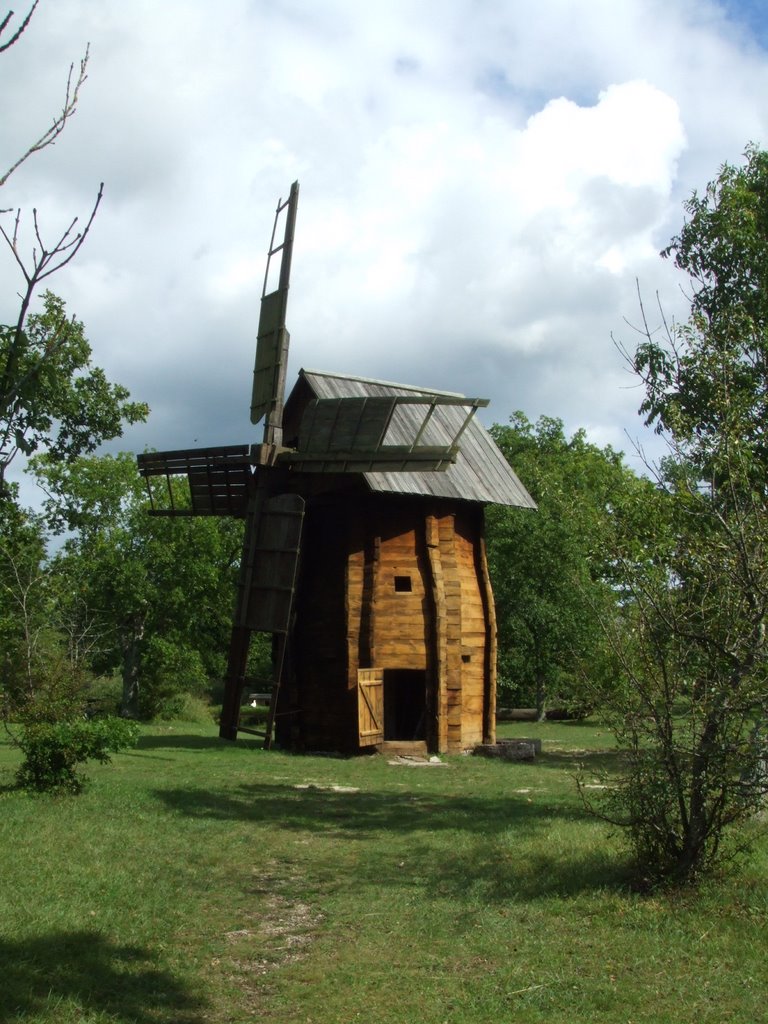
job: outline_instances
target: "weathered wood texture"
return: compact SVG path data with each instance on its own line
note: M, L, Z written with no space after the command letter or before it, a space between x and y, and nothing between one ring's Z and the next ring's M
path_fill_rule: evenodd
M382 743L384 739L384 688L383 669L359 669L358 674L358 729L361 746L376 745Z
M496 739L497 677L497 621L495 611L495 605L487 559L484 526L481 530L478 550L479 560L479 574L486 619L486 631L485 670L486 676L483 733L483 742L493 744Z
M432 703L429 710L433 748L440 752L448 750L447 684L448 644L445 581L440 551L439 532L439 520L434 514L428 514L425 518L425 537L430 574L433 623L428 654L428 662L430 669Z
M488 636L487 611L483 597L483 582L478 570L480 563L480 546L482 539L482 520L473 510L464 508L456 514L453 531L461 605L461 636L460 667L462 682L461 749L471 747L483 740L485 706L488 699L488 679L486 651Z
M507 505L535 508L534 503L498 448L476 418L471 419L461 437L457 459L443 472L398 472L394 465L390 471L365 472L365 481L371 491L391 494L441 497L462 502L493 502ZM456 439L463 426L466 414L461 407L463 396L391 383L301 369L299 379L285 405L285 439L287 444L298 444L301 418L309 400L320 399L362 397L369 398L402 396L449 399L458 403L439 408L430 427L437 431L424 438L425 444L443 442L445 437ZM410 426L402 431L399 426L391 432L390 441L402 444L411 441Z
M169 516L207 515L241 517L245 515L252 484L250 449L248 445L138 454L137 459L140 475L145 479L151 506L151 514ZM171 478L183 475L187 476L189 504L178 505L175 499ZM164 483L158 486L156 478L164 478Z
M423 517L410 514L407 508L389 516L377 517L379 552L372 598L374 665L391 669L405 669L426 670L427 637L431 624L430 611L425 602L425 581L426 563L424 546L419 535Z
M241 623L254 631L288 633L299 555L305 502L299 495L287 494L259 500L257 518L248 520L250 530L244 552L239 585L247 590L247 596L237 601L242 613Z
M424 739L432 752L458 752L488 739L487 719L493 703L490 646L493 630L488 614L489 589L483 573L481 509L453 503L375 496L346 496L338 505L326 497L308 503L292 650L294 679L289 684L291 704L284 702L277 712L294 720L293 738L305 749L353 750L380 744L381 711L361 703L359 680L374 680L375 700L383 703L384 741ZM376 676L359 675L377 669Z

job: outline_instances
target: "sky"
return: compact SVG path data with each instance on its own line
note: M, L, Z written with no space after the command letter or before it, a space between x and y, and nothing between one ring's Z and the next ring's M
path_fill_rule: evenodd
M0 160L7 167L47 125L61 104L68 66L90 46L89 69L77 112L56 145L30 158L4 186L0 206L22 210L22 235L30 252L32 209L37 208L43 241L50 241L76 216L85 221L102 180L105 198L78 259L48 282L85 326L97 364L153 409L147 424L131 427L109 450L165 449L261 441L248 416L259 301L275 206L296 178L301 187L288 314L291 343L289 388L301 367L353 374L490 398L483 422L506 423L513 412L560 417L569 432L584 427L591 441L621 449L639 470L634 445L654 446L636 413L642 396L615 343L636 345L640 291L653 328L658 324L657 297L669 319L687 316L686 281L658 254L683 224L683 200L714 178L723 162L739 163L748 141L768 146L768 19L761 0L378 0L162 0L43 0L23 38L0 57L0 85L4 99ZM0 250L0 322L15 321L21 280L10 253Z

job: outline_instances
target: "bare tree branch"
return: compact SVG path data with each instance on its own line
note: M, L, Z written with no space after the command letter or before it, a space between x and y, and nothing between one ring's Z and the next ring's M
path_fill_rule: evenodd
M15 170L32 155L55 143L55 141L65 128L67 122L75 112L79 96L80 89L87 79L87 66L89 58L89 43L86 47L85 56L81 59L79 73L73 85L74 64L70 65L66 87L64 103L61 111L50 126L12 165L0 178L0 188L4 185Z
M39 248L33 249L31 264L26 264L19 251L18 234L20 214L16 215L13 231L9 234L0 224L0 233L9 247L25 279L26 287L21 297L21 305L5 364L0 377L0 424L5 420L19 390L33 373L37 373L45 360L55 353L66 338L66 331L59 341L50 346L45 356L30 373L17 380L19 355L22 347L24 324L34 291L41 282L67 265L75 256L87 238L103 196L104 186L101 182L97 196L85 226L78 232L73 234L79 219L75 217L51 249L47 249L41 237L37 211L33 210L34 229Z
M12 36L4 43L0 42L0 54L15 44L26 29L31 19L38 4L39 0L34 0L33 4L22 23ZM10 9L0 23L0 38L8 26L15 12Z

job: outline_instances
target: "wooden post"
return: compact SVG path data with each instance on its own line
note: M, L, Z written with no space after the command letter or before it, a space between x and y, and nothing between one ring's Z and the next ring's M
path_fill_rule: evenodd
M437 743L437 753L447 752L448 746L447 691L447 668L446 603L445 586L439 540L439 522L435 515L426 515L425 520L425 534L427 555L431 579L432 615L433 623L428 635L429 639L428 665L431 665L434 676L434 705L433 712L435 719L433 730Z
M483 525L479 541L479 564L483 602L485 607L486 629L486 656L484 692L484 721L483 725L484 743L496 743L496 702L497 680L497 623L495 613L495 606L487 560L486 548Z
M225 685L224 697L219 736L224 739L236 741L238 729L241 703L250 644L251 632L247 627L235 624L232 628Z

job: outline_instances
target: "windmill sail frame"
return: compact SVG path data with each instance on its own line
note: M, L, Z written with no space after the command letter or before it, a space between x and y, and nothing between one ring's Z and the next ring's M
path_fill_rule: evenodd
M262 293L251 404L251 422L255 424L265 417L264 444L279 446L282 442L282 416L285 392L285 384L290 335L286 328L286 319L290 274L299 190L298 182L293 182L287 200L278 202L268 254ZM267 294L272 258L279 255L281 262L277 288ZM285 226L282 241L275 246L275 238L280 217L285 210Z

